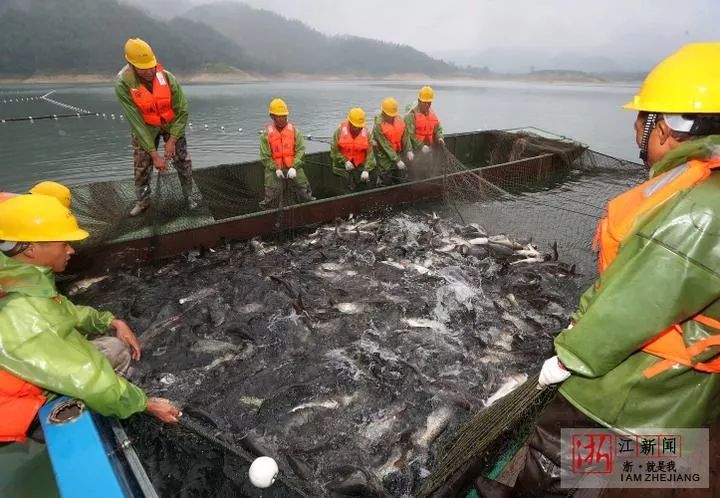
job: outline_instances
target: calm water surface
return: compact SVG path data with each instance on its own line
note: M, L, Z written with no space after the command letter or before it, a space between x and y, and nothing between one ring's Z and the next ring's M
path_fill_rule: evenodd
M19 99L41 95L55 89L52 99L98 113L102 116L0 124L0 191L20 191L42 179L52 179L72 184L132 177L132 167L128 122L119 119L120 111L111 85L30 85L24 86L0 86L0 118L57 114L69 111L48 102L35 100L14 102ZM195 169L257 158L258 133L267 119L267 104L274 97L283 97L290 105L291 117L303 133L328 138L351 107L360 105L372 116L385 96L395 96L403 107L413 103L418 89L424 82L286 82L183 86L190 106L192 127L187 133ZM605 153L629 159L638 157L632 127L634 114L620 108L636 91L637 85L558 85L500 82L437 81L431 83L436 91L435 109L448 133L485 129L535 126L571 137ZM309 142L306 147L311 151L328 149L328 145L320 142Z

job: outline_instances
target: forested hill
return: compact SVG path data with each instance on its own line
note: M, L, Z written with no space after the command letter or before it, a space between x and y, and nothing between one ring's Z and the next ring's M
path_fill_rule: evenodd
M204 5L184 12L168 12L164 19L151 15L153 2L167 2L163 0L146 0L144 9L114 0L0 0L0 76L9 77L61 74L114 74L123 64L123 46L126 38L138 36L150 42L159 58L172 71L184 74L233 71L238 70L272 77L289 73L336 75L381 76L400 73L420 73L434 75L449 75L459 72L456 67L428 56L410 47L353 37L332 37L324 35L297 21L289 20L275 14L234 2Z
M449 74L459 72L457 67L433 58L411 47L351 36L327 36L296 20L290 20L272 12L253 8L241 3L224 1L196 7L182 14L185 18L200 21L212 27L238 44L248 54L268 63L274 68L283 72L318 74L356 74L362 76L379 76L398 73L418 73L434 75Z

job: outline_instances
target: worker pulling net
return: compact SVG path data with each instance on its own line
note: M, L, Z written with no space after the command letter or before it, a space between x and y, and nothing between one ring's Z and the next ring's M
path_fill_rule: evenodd
M164 262L125 270L88 281L68 282L65 290L74 298L131 318L146 351L134 379L150 393L180 402L191 423L199 420L217 441L136 418L127 427L159 493L170 496L259 496L247 482L247 462L233 448L252 456L269 455L276 459L287 483L263 492L263 496L411 496L436 490L468 468L485 472L520 440L542 399L531 380L551 350L553 336L565 326L581 292L594 277L590 241L604 202L643 177L639 166L594 153L575 143L527 134L490 132L447 138L448 150L438 149L419 176L432 176L442 190L438 199L389 210L383 205L328 223L289 232L282 227L296 225L292 199L275 211L275 238L226 243L208 252L192 251ZM256 204L262 191L229 179L228 172L244 168L223 167L197 171L195 182L202 192L199 209L232 214L251 198ZM178 213L183 202L175 174L168 174L157 192L165 203L158 208L171 213L173 185L178 187ZM314 177L313 190L327 196L337 184ZM183 215L158 221L158 233L189 220ZM325 156L319 154L309 158L320 163Z

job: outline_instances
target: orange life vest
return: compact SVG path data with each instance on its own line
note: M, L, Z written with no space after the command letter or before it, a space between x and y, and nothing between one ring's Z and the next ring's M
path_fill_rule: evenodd
M267 137L268 142L271 152L271 156L276 165L276 169L291 168L295 159L295 130L293 124L289 122L280 132L273 123L269 123L266 127Z
M429 145L434 144L435 131L439 123L437 116L431 111L426 115L420 112L414 111L415 127L415 135L417 139L424 144Z
M24 442L27 438L27 431L41 406L45 403L46 399L41 389L0 368L0 442ZM0 291L0 298L7 294Z
M609 202L606 213L598 226L594 246L598 253L598 265L600 273L604 272L616 256L621 244L634 233L637 227L637 222L651 214L677 193L688 189L706 180L714 169L720 168L720 157L705 161L692 160L650 180L615 198ZM658 357L662 360L642 372L647 379L667 370L677 364L683 365L707 373L720 373L720 357L705 363L692 361L694 357L711 347L720 346L720 335L715 335L686 346L680 324L674 324L656 336L641 349L645 352ZM720 332L720 321L698 314L690 319L706 326L716 329Z
M405 124L403 120L395 117L392 123L390 123L383 121L381 125L381 130L384 135L390 142L395 152L401 152L402 148L402 139L405 127Z
M352 162L356 168L365 163L368 153L369 147L368 130L364 128L354 137L351 135L349 122L344 122L340 124L337 145L340 152L347 160Z
M130 88L130 96L135 104L141 112L144 122L149 125L158 127L164 124L169 123L174 119L175 115L172 104L172 90L161 64L156 65L156 75L153 81L153 88L151 92L140 82L136 88Z

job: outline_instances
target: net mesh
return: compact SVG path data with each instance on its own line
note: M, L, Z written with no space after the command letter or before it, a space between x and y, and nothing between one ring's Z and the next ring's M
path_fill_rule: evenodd
M158 313L152 312L141 340L159 358L142 361L152 369L144 380L153 386L163 386L169 371L188 385L170 393L179 397L197 397L222 416L219 425L229 432L248 431L248 423L272 433L272 421L312 396L334 392L345 382L354 387L357 380L331 377L314 355L330 345L319 343L316 350L302 353L307 346L297 338L321 334L323 320L336 320L325 342L345 341L341 332L348 334L347 344L336 344L346 363L361 365L375 379L358 385L390 406L401 391L416 400L395 418L415 424L410 433L397 435L402 445L429 417L433 397L421 390L428 377L452 367L455 353L442 357L421 351L428 344L407 342L421 335L390 328L377 345L392 348L394 357L376 346L361 315L340 315L337 310L312 311L365 301L367 306L386 306L374 322L421 315L446 299L431 286L421 288L414 280L392 275L393 265L383 265L370 250L387 244L386 258L426 257L421 238L435 236L434 222L451 232L481 225L490 235L509 234L516 240L533 241L540 251L555 255L543 264L548 286L541 291L559 306L552 316L521 314L536 334L513 338L514 359L525 365L537 365L561 325L567 306L596 276L591 240L606 201L644 179L642 166L603 155L575 142L541 133L490 131L446 137L447 147L416 158L410 169L411 180L432 179L437 196L405 207L408 219L385 212L388 204L363 206L366 211L383 211L390 222L380 221L372 240L355 240L370 229L354 220L318 228L317 236L282 229L297 222L292 198L284 196L275 214L275 245L259 241L218 252L216 259L197 260L194 253L162 267L125 275L107 284L106 301L125 306L138 321L146 318L145 307L182 291L174 287L192 283L191 306L178 315L177 296ZM432 446L426 462L407 461L381 440L371 450L397 464L383 481L352 466L352 428L347 433L331 415L320 420L332 444L320 445L300 430L278 437L295 451L287 460L298 480L288 480L266 496L323 495L335 476L325 467L334 460L343 479L338 486L345 491L374 489L382 496L428 495L462 472L490 472L494 464L521 439L549 393L537 391L532 379L477 415L460 409ZM201 169L194 173L194 197L200 207L188 212L177 176L170 172L153 181L153 205L144 217L130 218L126 214L134 203L134 185L129 181L98 183L74 188L74 209L93 236L90 246L153 237L234 220L256 213L263 190L263 171L260 162ZM258 496L245 480L247 462L227 444L243 446L249 438L214 439L193 434L159 438L139 419L128 429L144 447L152 478L162 480L162 489L173 495ZM521 305L519 314L548 304L535 302L533 272L491 259L475 267L473 286L498 294L477 310L454 309L453 333L491 356L505 353L489 340L477 340L492 329L493 320L512 320L496 305L514 291ZM306 172L317 198L327 198L344 192L344 181L332 173L327 152L307 157ZM482 366L482 386L460 366L451 386L483 396L503 383L504 369ZM240 350L226 343L250 340L256 341L251 362L237 360L231 370L215 370L220 339L236 359ZM405 303L388 305L359 284L380 279L407 298ZM271 310L284 309L289 298L295 311L290 317L255 315L248 321L235 309L256 302ZM336 262L353 266L355 278L341 278L331 286L313 270L325 260L330 275ZM268 397L252 417L227 400L256 401L248 392L247 378L256 395ZM375 412L360 406L348 423L367 424ZM467 263L458 252L439 256L459 267ZM398 243L398 231L418 229L414 246L408 236ZM178 347L165 341L164 334L177 329ZM307 473L303 461L316 463L305 483L299 476ZM403 186L377 191L392 198ZM271 276L259 282L250 278L251 271ZM175 454L195 463L179 468ZM418 358L402 356L418 346ZM417 293L434 293L425 303ZM350 223L358 225L350 235L344 227ZM183 366L171 371L172 359ZM282 358L292 351L303 357ZM311 427L312 421L290 421ZM202 347L202 354L192 355L192 349ZM189 278L187 262L195 263ZM143 295L129 300L127 293ZM356 339L368 332L369 340ZM206 376L209 383L196 386Z

